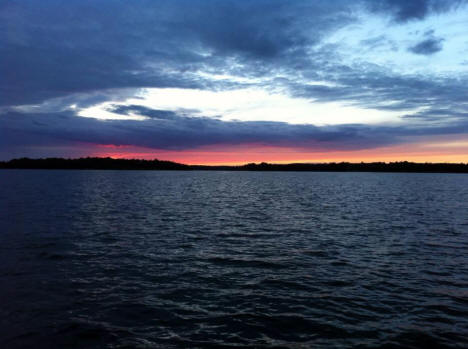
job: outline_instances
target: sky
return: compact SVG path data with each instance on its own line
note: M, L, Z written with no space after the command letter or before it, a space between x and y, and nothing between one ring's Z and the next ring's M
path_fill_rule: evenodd
M425 162L468 162L468 0L191 0L20 0L0 0L0 161L16 158L107 156L111 157L171 160L191 164L240 164L250 162L410 161Z

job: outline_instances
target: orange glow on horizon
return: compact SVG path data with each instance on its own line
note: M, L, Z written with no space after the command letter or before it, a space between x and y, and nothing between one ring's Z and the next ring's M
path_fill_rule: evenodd
M333 150L327 151L288 147L269 146L256 144L206 146L195 149L177 151L145 148L132 146L98 145L93 148L93 153L88 156L134 159L159 160L167 160L192 165L241 165L254 162L285 163L304 163L343 162L373 162L382 161L386 162L405 161L419 162L468 163L468 141L453 141L442 143L434 143L426 142L396 145L373 149L342 151Z

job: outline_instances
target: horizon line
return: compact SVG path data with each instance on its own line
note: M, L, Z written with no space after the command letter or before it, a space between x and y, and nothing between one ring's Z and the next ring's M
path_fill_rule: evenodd
M342 161L310 162L285 162L287 161L269 162L265 161L251 162L213 163L201 163L189 164L170 160L155 158L151 159L114 157L107 156L103 157L95 156L88 156L84 157L76 157L72 158L60 157L44 157L36 158L24 157L14 158L7 160L0 160L0 162L5 164L12 161L27 160L37 161L52 160L61 160L70 161L90 159L122 161L134 161L153 162L151 161L167 162L186 166L221 167L241 167L249 165L283 165L281 166L290 165L318 165L341 164L351 164L356 165L365 164L399 164L404 163L422 165L441 165L445 164L450 165L468 165L468 162L452 162L448 161L444 162L418 162L406 160L384 161L369 161L371 162L359 161L355 162L342 160Z

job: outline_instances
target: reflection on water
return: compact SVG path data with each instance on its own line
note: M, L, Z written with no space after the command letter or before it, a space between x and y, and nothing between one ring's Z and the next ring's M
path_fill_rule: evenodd
M178 348L231 347L300 348L399 347L466 347L468 343L468 175L443 174L193 172L69 171L24 171L0 170L0 223L2 240L0 255L0 346L8 348Z

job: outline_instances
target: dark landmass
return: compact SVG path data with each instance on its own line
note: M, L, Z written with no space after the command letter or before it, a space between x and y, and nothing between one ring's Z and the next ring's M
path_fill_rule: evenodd
M106 158L91 158L72 159L55 158L37 159L22 158L3 162L0 162L0 169L88 169L111 170L198 170L231 171L319 171L342 172L426 172L449 173L468 173L468 163L417 163L404 161L387 163L383 162L362 163L350 163L346 162L334 163L308 163L274 164L262 163L258 164L252 163L240 166L217 166L195 165L187 165L169 161L151 160L118 159Z
M111 170L190 170L190 166L169 161L151 160L118 159L89 157L88 158L70 159L56 158L34 159L24 158L11 160L7 162L0 162L0 168L7 169L88 169Z

